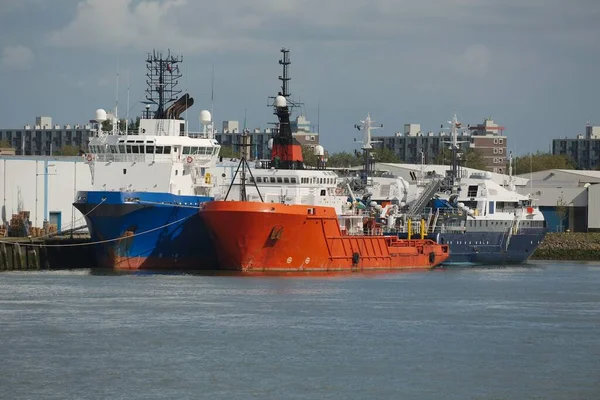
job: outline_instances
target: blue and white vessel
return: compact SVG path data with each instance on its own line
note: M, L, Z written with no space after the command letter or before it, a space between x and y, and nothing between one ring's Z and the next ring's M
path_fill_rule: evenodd
M96 111L97 134L89 141L89 153L85 155L91 171L93 191L78 191L74 206L84 215L92 240L95 244L99 267L122 270L141 269L201 269L215 267L215 255L203 222L197 213L202 202L213 200L213 189L217 184L209 172L216 164L220 147L214 138L210 112L205 110L200 113L200 120L204 127L203 132L189 133L187 121L179 117L194 103L188 94L181 95L176 85L181 77L178 69L182 58L154 52L147 57L147 74L146 107L135 130L120 129L117 115L112 116L101 109ZM111 131L103 131L102 124L109 120L112 125Z
M453 140L449 142L452 153L452 164L445 177L427 173L416 185L410 185L402 178L376 177L366 167L358 183L351 189L350 182L345 181L352 195L361 198L365 206L369 206L384 231L402 238L423 236L449 246L450 256L442 265L498 265L526 263L546 235L547 229L543 215L531 197L516 193L512 175L512 159L509 165L509 183L503 186L492 180L490 172L480 172L467 175L467 171L460 166L461 155L456 137L461 124L454 115L450 128ZM362 148L367 154L371 147L371 120L367 118L361 127L365 135Z

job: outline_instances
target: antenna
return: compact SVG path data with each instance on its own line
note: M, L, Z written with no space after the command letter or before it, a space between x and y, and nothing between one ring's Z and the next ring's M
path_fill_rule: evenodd
M317 133L320 134L320 97L318 100L318 107L317 112L318 110L317 117Z
M119 127L118 113L118 109L119 87L119 56L117 56L117 60L116 79L116 88L115 99L116 97L115 111L113 127L112 132L113 130L113 134L117 132Z
M127 105L126 118L125 131L125 135L129 134L128 133L129 119L129 110L130 90L130 72L128 69L127 74Z
M211 88L211 112L212 120L211 131L213 131L212 133L214 133L214 111L213 113L214 103L214 62L212 65Z

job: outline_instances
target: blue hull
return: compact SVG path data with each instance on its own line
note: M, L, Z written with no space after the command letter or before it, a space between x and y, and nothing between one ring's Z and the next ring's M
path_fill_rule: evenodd
M173 269L216 269L217 259L206 227L198 212L198 207L202 202L214 200L210 197L196 196L180 196L166 193L90 191L77 193L79 201L73 204L85 216L92 242L100 242L95 247L98 266L117 270L148 269L160 270Z
M544 238L546 233L545 227L542 229L531 229L526 233L513 235L506 246L507 235L499 232L477 232L455 233L441 233L426 236L442 244L448 244L450 256L442 265L447 266L466 266L520 264L526 263Z

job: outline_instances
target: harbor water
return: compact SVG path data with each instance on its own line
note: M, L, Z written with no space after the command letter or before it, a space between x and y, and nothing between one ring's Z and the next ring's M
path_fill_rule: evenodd
M148 274L102 275L87 269L68 271L11 272L0 273L0 399L491 399L600 399L600 264L538 263L521 267L435 270L428 272L326 277L251 277L180 274Z

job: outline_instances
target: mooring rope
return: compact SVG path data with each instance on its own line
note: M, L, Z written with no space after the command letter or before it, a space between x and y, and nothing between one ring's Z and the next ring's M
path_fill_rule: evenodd
M143 235L154 231L159 230L180 222L190 217L185 217L180 219L158 227L150 229L146 231L135 233L129 236L103 240L94 242L79 243L67 244L48 244L26 243L17 243L10 241L0 240L0 244L1 243L12 245L18 244L22 246L33 247L75 247L95 245L129 239L134 237ZM34 240L31 237L30 240Z

